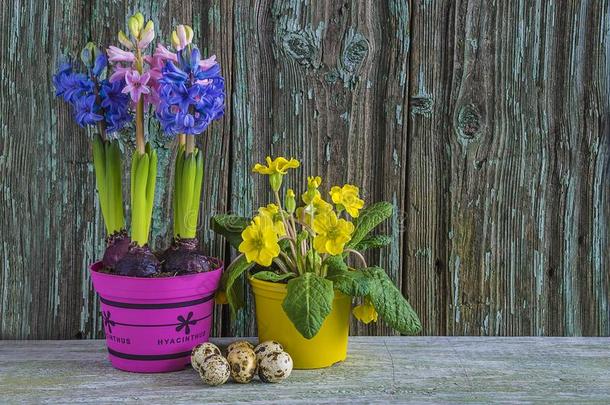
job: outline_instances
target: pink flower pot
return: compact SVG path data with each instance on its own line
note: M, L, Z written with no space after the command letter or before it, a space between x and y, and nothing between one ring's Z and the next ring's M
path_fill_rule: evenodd
M104 267L100 261L90 266L90 273L94 287L100 298L102 316L110 362L116 368L127 371L145 373L167 372L184 369L190 362L190 354L193 347L208 340L212 324L214 305L214 295L218 287L223 269L222 262L218 259L219 269L210 272L173 277L153 278L140 278L113 275L97 272Z

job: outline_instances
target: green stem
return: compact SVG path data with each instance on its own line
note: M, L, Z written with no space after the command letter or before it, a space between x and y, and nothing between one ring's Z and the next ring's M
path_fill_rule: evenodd
M144 103L143 96L141 96L136 105L136 114L135 118L136 130L136 150L140 155L145 153L145 148L144 125Z
M363 255L359 252L355 250L350 248L346 248L345 251L349 253L354 254L360 261L362 263L364 268L368 267L367 264L367 263Z
M191 136L186 136L185 144L186 144L185 148L185 152L187 155L193 153L195 149L195 139L194 135L189 135Z
M277 265L280 270L285 273L292 273L286 267L286 265L277 257L273 259L273 263Z
M301 273L294 261L284 252L280 251L280 256L284 259L285 263L289 266L293 273L301 274Z
M288 236L289 243L292 254L295 260L293 261L297 262L296 245L295 247L296 241L296 229L293 229L288 221L286 220L278 191L274 191L275 198L276 200L281 217ZM300 274L300 268L299 271Z
M144 154L145 152L144 120L144 96L141 94L139 99L136 105L136 114L135 118L136 130L136 149L139 154ZM141 52L138 48L136 56L136 68L140 75L143 73L143 61Z

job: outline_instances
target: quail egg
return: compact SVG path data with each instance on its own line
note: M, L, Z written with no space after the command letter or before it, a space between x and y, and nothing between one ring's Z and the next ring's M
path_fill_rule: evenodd
M257 361L260 361L263 356L268 353L276 352L280 352L284 351L283 346L279 342L275 341L266 341L257 345L254 349L257 356Z
M268 383L277 383L282 381L290 376L293 367L293 363L292 359L288 353L283 351L277 351L275 352L267 353L261 358L258 364L258 374L261 381Z
M254 346L250 343L247 341L241 340L243 341L236 341L230 344L227 348L227 355L233 350L237 348L245 347L253 350Z
M236 383L249 383L253 378L256 373L257 365L256 355L250 347L244 346L236 347L229 351L227 358L230 368L231 376Z
M206 358L199 368L199 373L203 382L209 385L215 386L223 384L228 381L231 374L229 363L221 354L213 354Z
M205 359L214 354L221 355L220 349L215 345L209 342L199 344L193 348L191 355L191 365L195 370L199 371L202 364L204 363Z

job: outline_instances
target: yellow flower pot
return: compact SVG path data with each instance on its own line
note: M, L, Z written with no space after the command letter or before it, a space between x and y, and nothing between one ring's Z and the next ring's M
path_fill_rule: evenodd
M312 369L328 367L345 359L347 355L347 349L352 298L337 291L334 298L332 311L325 320L318 334L309 340L304 338L294 326L283 310L282 303L287 293L287 284L269 282L256 279L249 277L255 299L259 341L274 340L280 342L293 359L295 369Z

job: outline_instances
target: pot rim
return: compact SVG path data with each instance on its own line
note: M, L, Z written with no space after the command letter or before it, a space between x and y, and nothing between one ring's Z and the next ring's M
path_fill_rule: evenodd
M248 271L248 279L253 289L258 288L269 292L278 293L287 293L287 284L281 283L277 283L258 279L254 278ZM337 289L333 289L335 294L334 299L341 299L348 298L352 299L353 297L343 293Z
M97 270L103 266L102 260L97 261L88 266L90 271L99 277L117 281L122 280L126 281L131 280L150 283L152 284L156 282L166 282L169 280L177 280L175 279L187 280L190 278L194 279L206 275L212 274L219 271L224 271L224 263L222 259L206 256L206 257L215 261L218 267L211 271L205 272L164 277L138 277L118 275L109 273L103 273Z

